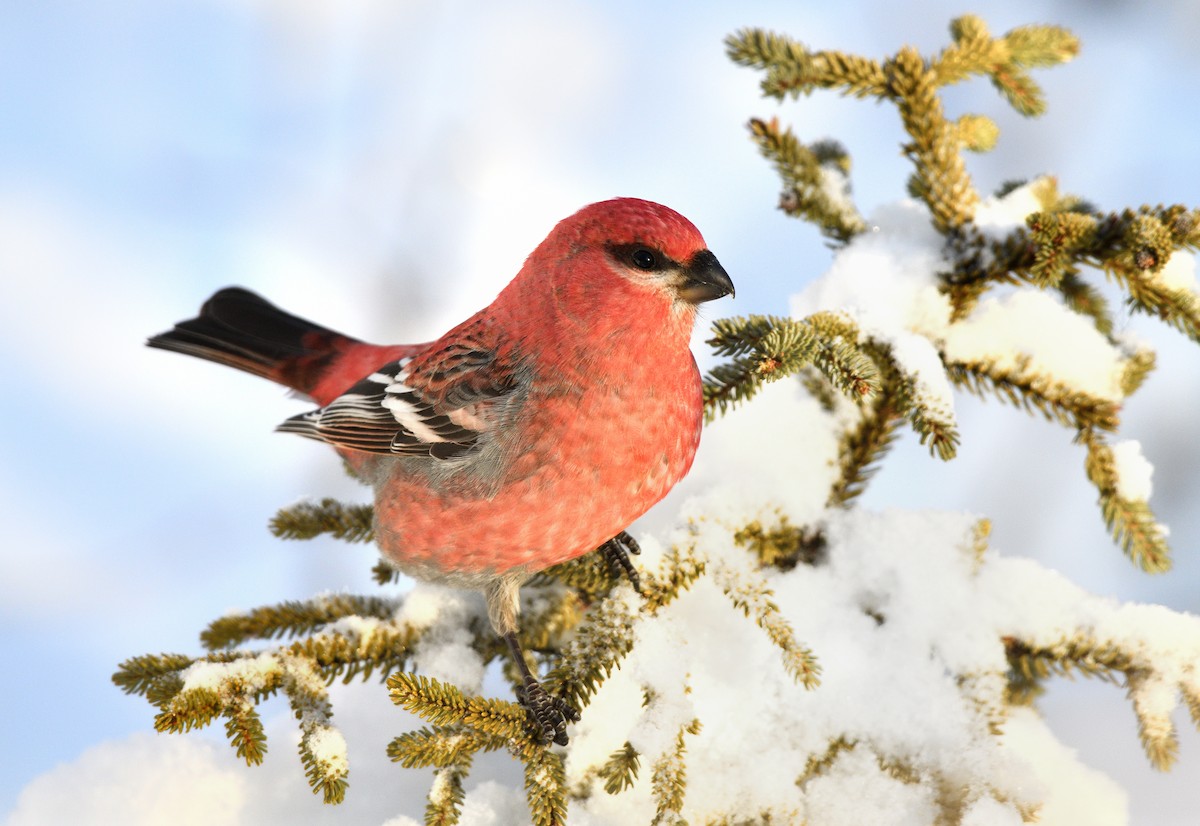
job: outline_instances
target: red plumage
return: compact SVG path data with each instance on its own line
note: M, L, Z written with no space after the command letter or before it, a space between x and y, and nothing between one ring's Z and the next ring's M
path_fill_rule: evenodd
M658 501L688 472L698 445L702 415L700 377L688 346L698 303L732 293L733 285L692 224L676 212L652 202L625 198L590 205L559 223L528 258L519 273L489 306L429 344L382 346L362 342L286 313L247 291L232 287L213 296L198 316L147 342L256 373L307 394L322 407L288 420L279 428L329 442L375 490L376 537L384 558L415 577L485 590L492 622L525 667L516 643L518 587L530 574L588 552L617 535ZM565 743L565 718L573 712L545 693L528 672L524 699L547 736Z

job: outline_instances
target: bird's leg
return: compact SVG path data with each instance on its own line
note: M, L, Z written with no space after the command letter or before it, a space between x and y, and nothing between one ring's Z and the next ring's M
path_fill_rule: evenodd
M574 722L580 719L579 712L563 700L548 693L534 675L528 666L515 632L502 635L522 676L523 685L516 690L517 699L525 707L540 729L545 741L565 746L569 741L565 730L568 722Z
M641 594L640 577L629 558L629 554L637 555L641 553L640 547L635 539L626 531L622 531L598 547L598 551L604 556L615 576L619 578L622 573L627 577L634 590Z

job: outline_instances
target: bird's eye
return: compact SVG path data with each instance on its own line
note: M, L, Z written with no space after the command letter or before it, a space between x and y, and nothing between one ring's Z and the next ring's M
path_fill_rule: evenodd
M635 247L630 254L630 259L634 266L642 270L648 271L656 269L659 264L659 259L655 252L645 247Z

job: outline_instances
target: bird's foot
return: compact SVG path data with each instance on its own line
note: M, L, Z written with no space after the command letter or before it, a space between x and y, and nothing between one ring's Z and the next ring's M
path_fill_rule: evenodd
M636 540L627 531L622 531L615 536L601 545L598 549L607 561L614 575L618 578L623 574L629 581L636 592L641 593L640 576L629 558L630 554L638 555L642 552Z
M541 732L543 740L565 746L568 742L566 727L569 722L577 722L580 718L579 712L565 701L548 693L535 678L527 675L523 687L516 689L517 699L527 710L532 720Z

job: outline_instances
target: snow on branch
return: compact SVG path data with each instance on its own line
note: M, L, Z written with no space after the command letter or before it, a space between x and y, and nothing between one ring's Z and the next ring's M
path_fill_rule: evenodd
M1131 496L1115 464L1105 461L1105 438L1119 429L1121 406L1144 380L1156 361L1147 347L1115 335L1109 308L1086 276L1097 273L1124 290L1133 309L1147 312L1200 341L1200 296L1196 295L1195 251L1200 245L1200 211L1175 204L1100 213L1078 197L1062 194L1052 177L1013 186L990 198L980 198L964 168L962 151L985 151L995 140L994 124L977 114L951 122L943 111L939 89L974 75L985 75L1020 113L1036 116L1045 105L1027 70L1071 60L1079 48L1074 37L1061 28L1029 25L994 38L979 17L964 16L951 23L953 44L929 60L907 47L883 62L812 50L781 34L744 29L725 41L734 62L764 71L763 93L781 99L825 88L893 103L910 138L904 152L916 167L909 188L916 201L883 207L864 223L849 197L849 155L826 139L807 146L776 119L750 121L751 136L782 178L781 209L812 222L838 242L830 271L793 300L793 324L817 330L816 319L842 314L841 329L823 339L774 337L771 352L755 349L764 331L739 318L722 321L712 342L718 354L735 358L713 368L705 387L714 414L752 396L766 379L816 366L805 378L810 386L824 382L845 393L855 386L815 359L835 347L873 365L873 381L856 409L848 409L825 389L816 392L845 422L830 504L847 505L860 493L892 443L898 423L905 418L938 456L952 459L958 442L951 386L998 398L1068 426L1088 449L1087 478L1096 486L1104 522L1130 558L1147 571L1164 571L1171 565L1165 530L1156 521L1145 496ZM785 320L770 319L768 330L782 330ZM840 174L836 189L821 182Z

